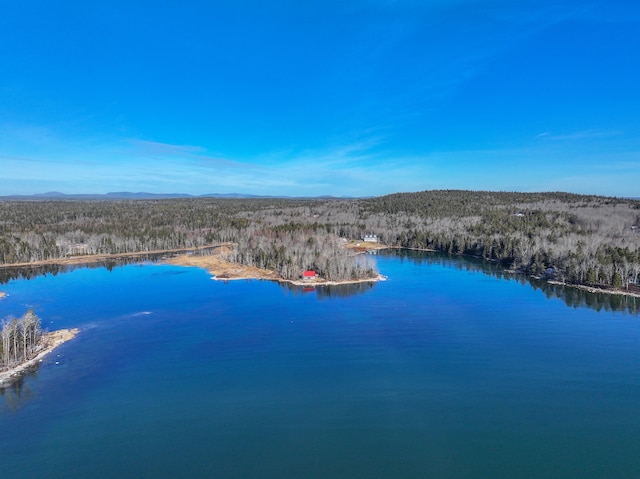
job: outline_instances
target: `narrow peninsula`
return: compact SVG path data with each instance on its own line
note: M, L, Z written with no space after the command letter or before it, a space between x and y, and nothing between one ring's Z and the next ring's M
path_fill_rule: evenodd
M12 385L30 371L34 370L42 361L45 356L62 344L76 336L79 332L78 328L70 329L64 329L51 332L42 331L40 320L33 311L29 310L20 318L4 319L1 324L0 335L0 390Z
M283 274L282 270L262 268L254 265L243 264L231 259L236 255L231 244L223 247L214 249L207 254L180 254L164 260L166 264L204 268L212 275L212 279L227 281L231 280L256 279L290 283L303 286L331 285L381 281L384 277L378 274L368 262L365 268L356 267L350 271L348 275L342 275L338 278L326 278L321 271L316 271L312 265L306 268L301 264L294 268L284 268L287 274ZM344 244L342 249L343 257L347 257L352 263L356 254L387 248L387 246L371 242L365 244L353 241ZM339 262L339 256L334 253L334 260ZM356 265L361 262L356 260Z

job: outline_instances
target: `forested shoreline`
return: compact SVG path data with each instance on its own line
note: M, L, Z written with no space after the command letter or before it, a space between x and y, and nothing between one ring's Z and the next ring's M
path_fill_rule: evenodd
M36 356L41 346L41 340L44 332L41 326L41 321L31 308L24 315L19 318L6 318L1 321L0 326L0 371L22 364Z
M407 248L427 248L451 254L467 254L499 262L507 269L575 284L631 290L637 289L640 273L640 201L616 198L558 193L520 193L442 190L397 194L365 199L225 199L215 198L93 201L0 201L0 265L58 259L81 255L116 254L201 247L206 245L231 242L236 245L229 258L239 263L277 271L283 279L296 279L305 269L313 269L327 279L340 281L375 276L374 266L364 258L343 247L346 240L362 238L366 234L374 234L386 245Z

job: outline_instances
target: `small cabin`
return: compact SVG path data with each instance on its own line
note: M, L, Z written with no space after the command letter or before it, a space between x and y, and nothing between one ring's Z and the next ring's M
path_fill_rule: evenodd
M365 242L378 243L378 239L377 235L373 234L366 234L365 236L364 234L363 241Z
M308 271L304 271L302 275L303 279L303 280L307 281L311 280L315 280L317 276L315 271L313 270L306 270Z

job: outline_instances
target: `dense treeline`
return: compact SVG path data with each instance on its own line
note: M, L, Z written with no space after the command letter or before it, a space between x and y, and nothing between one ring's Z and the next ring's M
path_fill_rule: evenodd
M290 220L295 217L311 203L307 200L236 200L203 198L197 199L103 201L72 201L0 202L0 264L8 264L56 259L80 255L113 254L194 248L219 243L234 242L237 246L231 254L231 259L246 265L275 270L285 279L297 279L305 269L315 269L324 279L336 281L375 277L377 273L370 262L355 256L340 246L336 236L312 226L296 227L292 231L278 221L268 221L269 215L285 216Z
M0 324L0 370L5 369L24 362L34 357L37 353L40 342L43 332L40 320L30 308L21 318L8 318L3 320Z
M535 275L552 277L569 282L630 288L638 284L640 273L640 201L562 193L525 193L450 191L427 191L353 200L227 199L204 198L192 199L97 201L0 201L0 263L30 262L82 254L121 253L197 247L220 242L233 242L237 244L231 258L241 263L276 270L285 278L296 278L303 269L315 269L329 279L350 279L374 274L372 265L359 260L342 247L343 239L357 239L368 233L376 234L386 244L409 248L427 248L454 254L468 254L500 262L506 267Z
M637 285L640 275L640 201L559 193L498 193L455 191L440 191L412 194L401 194L368 200L365 210L380 222L390 211L397 221L402 218L403 228L389 228L383 233L385 240L405 247L428 248L455 254L469 254L501 262L509 268L540 276L550 276L573 283L611 286L628 289L632 285Z
M238 245L228 259L247 265L277 271L282 278L290 280L298 279L302 271L306 269L315 270L320 277L330 281L353 280L363 278L374 278L377 274L374 264L365 257L352 255L343 246L342 242L337 237L324 233L319 233L307 228L296 231L283 231L278 228L271 228L260 231L256 231L251 235L239 237L237 241Z

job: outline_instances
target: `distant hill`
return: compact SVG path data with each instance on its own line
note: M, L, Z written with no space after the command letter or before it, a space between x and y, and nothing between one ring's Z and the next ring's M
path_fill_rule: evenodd
M254 199L265 198L286 198L297 199L304 198L333 199L337 197L327 195L314 197L292 196L279 196L257 195L237 193L212 193L200 195L194 195L179 193L166 193L130 192L111 192L104 194L69 194L53 191L44 193L28 195L10 195L0 196L0 201L23 200L23 201L36 200L111 200L137 200L160 199L202 198ZM344 196L342 198L352 198Z
M59 192L46 192L46 193L27 195L12 195L0 196L0 200L89 200L111 200L134 199L157 199L180 198L187 198L191 195L179 194L157 194L141 192L137 193L123 192L112 192L104 194L67 194Z

